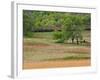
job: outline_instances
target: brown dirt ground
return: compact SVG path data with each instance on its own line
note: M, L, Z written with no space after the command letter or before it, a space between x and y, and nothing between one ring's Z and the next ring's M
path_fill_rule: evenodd
M90 59L84 59L82 60L70 60L64 61L66 60L56 61L51 61L37 62L30 62L24 61L23 65L23 69L30 69L43 68L50 68L63 67L77 67L86 66L90 66L91 64L91 63Z

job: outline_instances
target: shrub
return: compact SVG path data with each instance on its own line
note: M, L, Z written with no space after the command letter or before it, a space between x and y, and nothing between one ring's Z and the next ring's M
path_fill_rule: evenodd
M53 33L53 39L57 39L55 40L59 39L62 39L62 32L58 31L57 31Z
M64 39L59 39L54 42L56 43L64 43Z
M26 32L28 33L23 36L27 37L31 37L29 38L33 37L33 32Z

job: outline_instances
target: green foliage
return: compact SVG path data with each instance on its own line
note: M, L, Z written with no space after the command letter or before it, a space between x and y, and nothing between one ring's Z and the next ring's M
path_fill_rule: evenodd
M56 32L53 32L53 39L61 39L62 37L62 32L58 31L54 31Z
M58 39L54 42L57 43L64 43L64 39L62 38L60 39Z
M53 39L57 40L54 42L56 43L64 43L63 35L62 31L56 31L54 32L53 33Z
M23 28L24 26L23 31L24 36L31 36L32 34L32 28L33 24L31 15L33 14L27 11L24 11L23 18Z
M23 33L24 31L24 36L27 36L30 32L30 36L32 32L32 35L35 30L39 31L37 30L41 30L45 29L43 30L49 29L55 31L61 30L62 31L61 33L55 32L54 31L54 35L55 39L63 38L63 40L74 39L81 39L79 38L83 36L81 34L83 30L87 28L86 24L87 25L89 25L88 29L89 27L90 29L90 22L91 24L90 19L91 21L90 14L88 13L71 13L67 12L69 13L65 12L56 12L40 11L35 11L23 10L23 28L24 26L23 30L24 29Z
M28 33L23 35L25 35L25 37L29 37L32 38L34 34L35 33L30 32L26 32Z
M63 28L63 36L64 40L66 40L71 39L73 44L75 39L76 40L78 45L80 39L81 41L83 37L82 35L81 35L83 30L84 30L82 22L83 23L82 19L81 21L81 16L77 15L76 16L74 15L70 15L69 18L66 19L66 23L67 22Z

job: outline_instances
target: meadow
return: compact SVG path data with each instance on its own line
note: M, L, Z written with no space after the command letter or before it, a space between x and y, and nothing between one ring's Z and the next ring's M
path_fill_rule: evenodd
M90 66L91 62L90 59L91 61L91 33L91 14L89 13L82 13L64 12L46 11L25 10L24 10L23 11L23 69L43 68L60 67L73 67L78 66L76 67L83 66Z
M72 61L77 60L75 61L84 60L90 60L90 55L91 57L90 51L91 47L90 49L90 31L86 31L83 33L84 39L89 43L84 43L77 45L76 43L74 44L70 43L70 40L69 43L55 43L55 41L52 36L53 34L53 32L36 32L32 35L34 36L30 38L24 37L24 46L23 44L24 48L24 63L34 63L38 62L37 63L41 62L42 64L42 62L59 61L57 62L62 61L70 61L70 60ZM79 66L82 64L78 65ZM34 66L33 67L34 69Z

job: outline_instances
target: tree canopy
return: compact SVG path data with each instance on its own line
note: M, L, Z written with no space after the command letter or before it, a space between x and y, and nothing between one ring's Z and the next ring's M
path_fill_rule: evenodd
M67 12L63 12L43 11L23 10L23 22L24 32L24 36L31 35L31 33L35 32L36 31L60 31L58 30L62 31L63 35L62 34L63 40L71 38L73 43L74 39L76 39L78 42L78 39L82 39L82 37L81 32L85 29L90 29L91 17L89 16L92 16L88 13L77 13Z
M58 26L58 29L62 29L60 28L69 24L70 25L72 25L72 23L75 25L80 25L81 24L85 26L88 25L90 25L90 14L86 13L76 13L62 12L55 12L41 11L34 11L24 10L23 13L23 22L24 30L26 31L34 29L39 29L43 28L48 29L56 29Z

